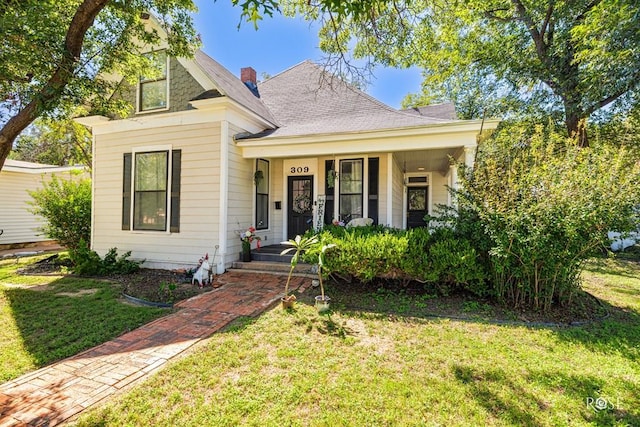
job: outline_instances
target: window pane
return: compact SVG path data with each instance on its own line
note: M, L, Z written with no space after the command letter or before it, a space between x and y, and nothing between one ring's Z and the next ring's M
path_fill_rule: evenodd
M144 55L151 60L153 65L154 71L150 76L142 76L141 79L142 82L166 79L167 73L167 60L166 51L161 51L159 52L151 53Z
M141 153L136 154L135 161L134 187L135 191L134 198L134 229L139 230L166 230L167 189L168 175L168 152L163 152Z
M268 228L268 195L257 194L256 199L256 229L264 229Z
M257 193L268 194L269 190L269 171L268 162L264 160L259 159L257 162L257 171L261 172L263 178L259 182L256 189Z
M426 210L426 188L408 188L408 211L422 211Z
M166 191L154 191L150 192L136 192L135 196L134 217L134 229L139 230L157 230L162 231L166 230Z
M352 160L344 160L340 161L340 169L339 186L340 190L339 207L339 211L340 219L344 221L349 221L355 218L361 218L363 214L363 159L354 159Z
M143 111L154 109L163 108L167 106L167 84L166 80L157 80L159 81L146 82L140 84L140 110Z
M362 207L362 195L340 195L340 216L343 221L348 221L355 218L361 218L363 210Z
M144 191L167 190L167 174L168 152L155 152L153 153L142 153L136 154L135 181L135 191Z
M362 159L356 160L345 160L341 161L340 184L340 193L362 193L362 180L363 176L362 165Z

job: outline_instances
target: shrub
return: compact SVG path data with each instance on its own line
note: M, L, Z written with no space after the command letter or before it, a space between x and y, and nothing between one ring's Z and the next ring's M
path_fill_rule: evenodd
M41 231L48 237L56 240L61 244L70 249L77 248L81 240L88 241L90 237L91 223L91 180L87 178L82 178L66 180L60 179L54 175L49 182L43 183L43 188L29 193L33 199L32 206L32 212L43 217L46 222Z
M459 218L454 221L457 232L470 229L471 242L491 277L491 292L497 299L515 307L528 307L538 310L547 310L556 302L569 304L579 287L579 279L583 262L608 243L606 235L608 230L628 231L635 226L633 209L640 197L638 154L625 145L616 146L592 140L591 148L581 148L572 140L540 125L532 131L513 125L483 143L474 170L461 173L462 189L457 195Z
M117 248L111 248L107 253L103 259L94 251L89 249L85 241L83 239L76 249L70 250L70 256L74 264L73 270L75 274L90 276L98 276L114 274L129 274L138 271L143 261L136 261L128 259L132 253L129 250L118 257L117 252Z
M396 279L404 282L415 280L429 283L443 293L447 293L451 290L468 290L481 295L486 293L485 283L486 272L477 260L477 254L469 241L456 235L452 230L445 228L430 231L425 228L402 230L379 226L347 229L335 227L326 229L319 235L319 241L325 244L335 244L336 248L325 255L323 270L350 276L366 284L375 279ZM306 262L317 263L319 248L314 248L307 252L304 258Z

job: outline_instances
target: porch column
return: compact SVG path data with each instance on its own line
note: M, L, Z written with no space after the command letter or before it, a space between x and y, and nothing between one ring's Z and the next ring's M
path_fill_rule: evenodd
M473 168L474 165L477 146L465 146L464 149L464 153L465 165L469 168Z
M449 170L450 182L450 186L452 190L457 191L458 189L458 168L455 163L450 165ZM448 191L448 206L456 206L455 197Z

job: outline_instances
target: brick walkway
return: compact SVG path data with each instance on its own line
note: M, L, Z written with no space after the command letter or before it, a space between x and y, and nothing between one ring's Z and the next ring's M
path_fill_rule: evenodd
M171 359L179 355L199 341L207 338L233 320L241 316L257 316L278 301L283 294L286 277L264 274L229 272L217 278L217 282L222 283L221 287L177 304L179 310L172 314L156 320L122 336L77 355L32 372L0 386L0 427L13 426L54 426L78 414L90 406L133 384L162 367ZM303 292L303 283L309 279L293 277L290 286Z

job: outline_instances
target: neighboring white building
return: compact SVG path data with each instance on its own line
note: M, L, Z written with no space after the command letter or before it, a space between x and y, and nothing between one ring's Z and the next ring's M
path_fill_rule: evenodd
M61 178L69 178L75 170L82 170L82 167L62 167L7 159L0 173L0 229L2 233L0 237L0 249L14 247L27 246L32 243L41 242L50 240L39 231L43 223L43 219L31 213L31 205L32 199L28 192L42 188L42 184L50 179L53 174Z
M219 244L219 269L237 260L241 245L237 234L254 225L264 245L280 242L333 219L372 218L375 223L402 228L424 225L422 218L438 204L450 203L447 186L457 186L457 173L449 158L473 164L479 131L496 128L498 121L456 121L451 104L397 111L325 72L320 66L305 61L259 84L254 69L244 68L240 79L199 50L193 59L167 58L161 48L156 58L165 70L157 80L143 80L116 93L133 104L136 110L123 120L97 116L80 119L93 132L93 201L92 248L102 255L111 247L131 252L134 258L145 259L147 267L174 268L192 264Z

